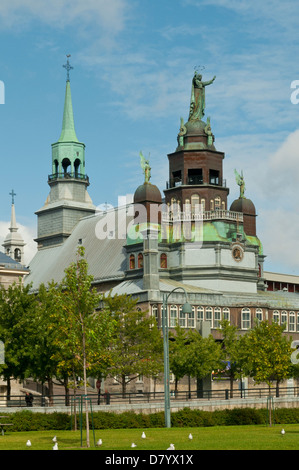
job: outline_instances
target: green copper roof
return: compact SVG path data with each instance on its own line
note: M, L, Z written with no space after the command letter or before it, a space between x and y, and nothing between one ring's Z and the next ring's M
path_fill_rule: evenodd
M157 225L155 227L159 233L158 238L159 242L166 241L169 243L189 241L188 242L200 241L203 242L233 242L237 238L236 224L225 221L206 221L197 227L196 224L191 228L190 237L188 240L185 239L183 230L178 232L171 226L166 225L163 230L163 235L162 233L161 226ZM131 245L142 242L141 232L146 227L141 224L130 225L127 235L127 245ZM243 227L241 224L238 228L238 232L241 233L246 241L249 245L258 246L259 250L259 254L263 255L263 247L258 237L254 236L249 236L244 233Z
M62 129L60 137L58 142L79 142L76 135L74 123L73 111L71 93L70 82L67 80L66 85L65 99L63 117Z

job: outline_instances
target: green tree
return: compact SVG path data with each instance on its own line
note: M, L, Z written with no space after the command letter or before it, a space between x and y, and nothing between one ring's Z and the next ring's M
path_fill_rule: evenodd
M223 320L220 325L222 327L219 330L222 336L222 347L223 361L230 363L226 369L226 374L229 375L230 383L230 397L233 398L233 388L234 380L242 377L243 371L243 365L244 361L242 353L241 355L243 341L238 333L238 328L234 325L230 324L229 320Z
M23 285L14 283L5 290L3 286L0 287L0 340L4 343L5 353L5 364L0 366L1 373L7 382L7 396L10 397L10 382L11 378L20 379L24 379L31 367L34 355L35 343L35 318L37 306L36 298L30 294L30 286L23 287Z
M190 377L203 378L212 372L213 369L217 369L220 367L221 353L221 349L210 334L207 338L203 338L197 331L191 330L186 331L177 324L174 333L170 333L170 350L169 354L170 368L171 372L175 375L175 391L177 391L177 387L178 381L186 375Z
M99 311L98 307L102 296L92 286L93 277L88 274L88 263L84 257L85 253L84 247L78 247L76 262L72 263L65 271L65 276L55 296L57 308L52 313L52 319L53 325L56 329L56 344L60 349L59 354L53 354L58 361L58 368L64 371L72 369L83 376L84 395L87 395L88 382L87 377L102 368L110 362L108 350L114 326L111 316L107 310ZM89 436L89 423L88 404L86 400L86 445L90 447Z
M146 377L155 376L163 370L163 344L160 332L157 327L155 319L136 307L137 301L126 295L120 295L112 296L109 294L104 300L105 304L108 308L116 322L116 328L114 334L114 341L111 348L112 361L112 365L109 370L109 375L114 377L121 382L123 397L126 391L126 384L141 375Z
M270 324L268 320L256 324L254 328L243 337L244 344L244 368L246 375L253 377L256 383L260 383L264 382L269 386L269 390L276 381L276 387L278 392L279 383L292 375L292 366L290 358L292 352L291 343L291 339L283 334L284 326L274 322ZM270 426L271 424L271 409L270 411Z

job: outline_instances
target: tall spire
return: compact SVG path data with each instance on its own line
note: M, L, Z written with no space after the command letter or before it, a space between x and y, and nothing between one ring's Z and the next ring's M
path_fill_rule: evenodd
M67 72L66 88L65 95L65 99L63 116L62 129L60 137L58 142L79 142L77 138L75 130L74 121L72 101L70 84L69 71L74 68L69 64L69 59L70 55L67 55L67 63L62 67L66 68Z

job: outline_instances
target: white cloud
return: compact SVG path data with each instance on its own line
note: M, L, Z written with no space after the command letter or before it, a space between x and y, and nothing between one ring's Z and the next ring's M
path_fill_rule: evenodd
M106 0L38 0L2 0L0 4L0 17L2 26L11 28L16 25L21 26L33 22L31 21L39 20L49 25L57 27L63 27L71 24L75 22L82 25L85 23L95 23L105 30L115 34L123 29L125 20L127 6L125 0L115 0L107 2Z

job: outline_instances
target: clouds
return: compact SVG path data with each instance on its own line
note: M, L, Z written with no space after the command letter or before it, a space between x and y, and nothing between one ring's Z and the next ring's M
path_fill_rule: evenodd
M27 26L33 22L39 21L56 28L62 28L70 25L75 22L77 25L90 24L95 24L111 34L116 34L124 28L126 12L128 8L126 0L114 0L110 2L103 0L38 0L2 0L0 6L0 23L2 27L11 28L16 26L23 27Z
M150 154L153 182L163 191L168 175L168 154L175 150L180 117L188 118L193 70L198 65L204 65L204 80L217 77L206 93L206 117L210 116L217 150L225 152L224 175L230 188L230 201L239 195L234 178L233 169L243 169L247 188L246 195L254 201L258 212L258 230L270 263L273 253L277 262L279 250L275 252L274 233L277 241L285 236L280 227L286 211L296 219L298 173L296 167L298 152L299 106L292 105L290 83L299 78L297 62L299 52L296 40L298 19L296 2L223 0L185 0L154 2L139 0L49 0L2 0L0 4L0 38L5 45L1 58L2 71L7 66L7 104L1 110L3 160L14 157L19 174L28 172L31 182L33 166L36 180L45 182L51 164L50 145L59 130L63 103L64 72L61 66L67 53L72 53L72 92L77 133L86 144L86 165L92 183L89 189L95 204L111 201L119 193L134 192L142 177L139 165L139 151ZM32 193L15 174L4 190L6 196L13 184L19 194ZM26 88L24 106L17 97L11 120L7 119L11 104L20 87ZM38 207L27 204L25 210L18 200L18 213L31 216ZM19 144L12 138L21 128L26 141ZM36 197L41 201L47 196L46 183ZM273 235L268 245L267 237ZM3 147L6 138L7 148Z

